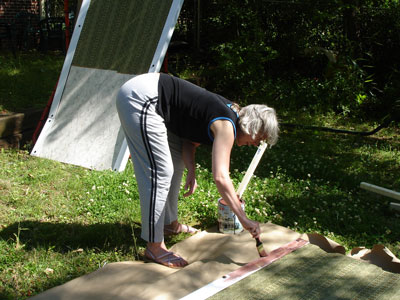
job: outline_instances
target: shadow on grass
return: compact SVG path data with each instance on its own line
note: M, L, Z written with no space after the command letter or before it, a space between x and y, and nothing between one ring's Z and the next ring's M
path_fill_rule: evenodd
M53 247L55 251L62 252L66 252L80 248L91 249L108 250L118 248L128 248L135 245L132 234L136 237L136 247L145 247L145 241L140 238L140 224L135 224L131 225L118 223L110 224L95 224L89 225L61 223L53 223L34 221L24 221L19 223L14 223L3 229L0 233L0 238L7 240L11 239L15 241L18 239L19 243L24 245L25 249L29 250L39 246L46 247Z
M140 238L141 230L141 225L135 222L131 224L115 223L93 224L88 225L80 224L54 223L35 221L25 221L8 225L0 231L0 240L11 242L11 250L16 250L18 243L24 251L14 251L19 255L15 257L10 253L10 260L4 263L12 270L15 261L21 269L25 267L24 260L37 250L44 249L38 255L40 261L45 260L49 265L53 262L65 270L57 270L57 275L36 277L37 273L43 275L41 269L32 271L36 279L26 278L25 284L28 288L15 289L22 276L18 272L16 284L11 277L4 278L5 290L0 290L0 299L24 299L38 294L56 286L61 285L73 279L95 271L104 264L114 262L114 253L119 256L116 261L125 260L141 260L143 254L141 250L146 246L146 242ZM65 259L56 258L59 262L50 257L46 259L46 249L60 253ZM167 246L179 241L180 236L166 240ZM83 253L90 253L87 255L79 255L72 252L79 252L81 248ZM97 258L90 255L94 252L99 253Z
M16 280L8 276L4 278L5 288L0 294L0 299L24 299L38 294L49 289L96 270L100 266L103 259L107 262L117 248L119 253L125 254L134 260L138 255L136 247L145 246L144 241L140 239L140 224L109 223L88 225L80 224L54 223L35 221L24 221L11 224L0 231L0 239L11 243L9 251L14 251L19 246L24 251L15 251L15 256L10 254L5 263L7 268L14 269L14 264L20 267L16 271ZM61 259L58 263L62 265L64 270L58 270L57 275L49 276L43 276L43 270L35 268L29 272L33 276L22 279L22 268L27 268L30 262L29 256L39 250L38 260L44 260L50 265L55 260L50 257L46 260L46 248L65 256L65 260ZM104 258L100 258L95 261L91 261L93 252L104 254ZM85 254L88 250L89 255L76 255L72 253L79 249L83 249ZM23 279L24 287L17 286ZM132 234L136 237L136 246L134 240Z

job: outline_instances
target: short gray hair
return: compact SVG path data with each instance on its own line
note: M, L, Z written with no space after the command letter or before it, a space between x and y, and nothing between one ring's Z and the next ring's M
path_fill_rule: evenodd
M266 141L269 145L273 145L277 143L279 132L279 126L275 110L267 105L257 104L252 104L241 108L239 112L239 125L241 130L245 133L251 135L253 139L258 135L266 136Z

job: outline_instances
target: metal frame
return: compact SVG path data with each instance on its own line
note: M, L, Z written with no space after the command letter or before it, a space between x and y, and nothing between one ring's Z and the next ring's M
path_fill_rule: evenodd
M360 188L361 188L368 191L376 193L380 195L395 199L400 201L400 193L395 191L378 186L364 182L360 182ZM391 208L395 210L400 211L400 203L391 202L389 205L390 207Z
M43 128L33 149L32 150L31 155L35 155L40 152L44 141L47 136L49 130L55 117L57 109L60 103L62 96L68 77L71 67L72 62L79 39L86 16L90 4L90 0L84 0L81 7L80 11L72 37L70 43L57 86L51 106L47 120L43 127Z

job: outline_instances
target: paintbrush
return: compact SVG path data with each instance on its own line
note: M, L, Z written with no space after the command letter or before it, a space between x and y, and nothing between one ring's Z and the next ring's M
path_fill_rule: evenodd
M237 190L237 194L239 198L240 200L242 196L242 195L248 184L261 158L268 145L267 143L263 142L261 142L246 172L244 177L241 182ZM267 254L260 239L256 237L256 246L260 257L264 257L268 255Z
M260 257L266 257L267 255L266 251L264 249L263 244L259 238L255 238L256 242L257 251L258 251Z

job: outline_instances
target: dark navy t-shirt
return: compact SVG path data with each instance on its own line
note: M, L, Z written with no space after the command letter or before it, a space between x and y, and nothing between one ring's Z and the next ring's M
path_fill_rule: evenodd
M203 144L212 144L213 138L210 126L214 121L222 119L232 122L235 137L236 139L236 130L238 119L237 114L230 108L232 102L217 94L208 91L187 81L168 75L164 73L160 73L158 89L159 94L157 108L157 112L164 118L167 129L174 133L180 137L195 142Z

